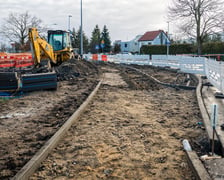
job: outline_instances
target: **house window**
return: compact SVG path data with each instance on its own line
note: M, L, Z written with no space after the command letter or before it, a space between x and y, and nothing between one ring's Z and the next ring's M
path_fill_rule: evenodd
M126 42L125 44L125 48L127 48L128 44Z
M151 42L148 42L148 45L151 45Z

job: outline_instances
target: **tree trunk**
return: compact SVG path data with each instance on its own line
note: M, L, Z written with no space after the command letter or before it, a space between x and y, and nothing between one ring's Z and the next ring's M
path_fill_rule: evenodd
M201 30L201 17L200 13L201 5L201 0L199 0L197 9L195 19L196 19L197 27L197 41L198 55L201 55L202 53L202 45Z
M198 55L202 55L202 42L200 38L197 40L197 47Z

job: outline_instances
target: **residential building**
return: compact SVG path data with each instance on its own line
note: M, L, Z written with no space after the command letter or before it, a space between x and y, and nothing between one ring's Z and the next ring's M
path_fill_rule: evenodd
M165 45L170 44L170 41L166 33L162 30L159 30L155 31L149 31L147 32L138 40L139 44L139 51L140 49L143 45Z
M139 38L143 35L137 35L133 40L129 41L122 42L121 40L114 41L116 42L113 44L119 44L121 49L121 53L138 53L139 51L139 44L138 42Z
M121 49L121 53L139 53L140 51L141 46L146 45L165 45L170 44L170 41L166 33L162 30L158 30L156 31L149 31L147 32L143 35L137 35L133 40L129 41L122 42L121 40L116 40L114 44L119 44Z

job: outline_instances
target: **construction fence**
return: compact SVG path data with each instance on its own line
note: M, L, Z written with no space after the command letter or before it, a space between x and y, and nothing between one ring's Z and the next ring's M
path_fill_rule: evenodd
M145 55L130 55L126 54L110 55L88 54L85 54L83 57L88 60L99 61L107 61L117 63L128 64L149 65L163 67L167 67L174 68L178 69L183 72L196 74L205 75L214 86L222 92L224 93L224 62L218 61L204 57L179 56L169 55L151 55L153 56ZM11 54L5 53L0 53L0 68L16 67L17 68L32 66L34 63L31 53L9 53Z
M145 55L136 55L121 54L117 55L107 55L107 61L121 64L128 64L149 65L163 67L168 67L178 69L183 72L202 75L207 77L212 84L220 91L224 94L224 62L220 61L215 61L217 60L204 57L193 57L189 56L159 55L151 55L153 56ZM88 60L96 60L100 61L103 60L99 58L97 59L93 59L94 55L90 54L86 54L85 53L84 58ZM103 55L98 55L99 57Z
M23 67L32 66L34 63L32 56L32 54L30 53L0 53L0 68L5 68L14 67L18 68Z

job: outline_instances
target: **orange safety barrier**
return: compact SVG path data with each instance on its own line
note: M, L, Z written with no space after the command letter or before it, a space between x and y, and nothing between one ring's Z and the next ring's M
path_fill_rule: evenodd
M34 61L33 61L31 53L0 53L0 67L23 67L32 66L34 63Z
M4 56L7 55L5 52L0 52L0 56Z
M101 60L103 61L107 61L107 55L101 55Z
M14 66L18 67L21 67L32 66L34 63L32 59L32 55L30 54L25 53L21 54L22 53L18 54L14 57L16 57L15 59L16 65Z
M7 54L3 55L1 55L0 58L0 67L14 67L15 65L14 56L10 56Z
M92 60L98 60L98 54L92 54Z

